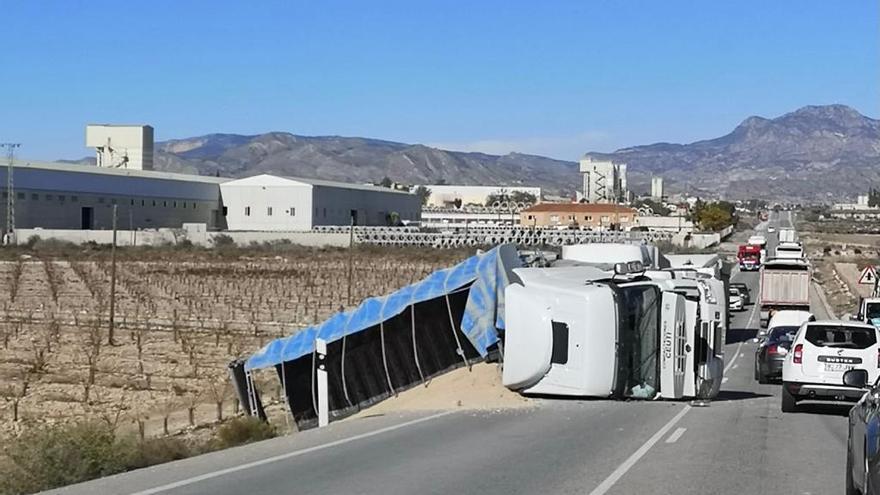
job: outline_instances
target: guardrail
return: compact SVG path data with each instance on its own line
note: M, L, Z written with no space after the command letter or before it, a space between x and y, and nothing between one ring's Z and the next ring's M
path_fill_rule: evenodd
M558 246L590 243L613 242L642 242L671 241L673 234L668 232L612 232L496 227L483 227L460 228L450 231L433 233L427 232L403 232L390 230L380 231L355 231L355 236L358 243L388 246L420 246L440 248L450 248L472 246L492 246L507 243L511 243L523 246Z

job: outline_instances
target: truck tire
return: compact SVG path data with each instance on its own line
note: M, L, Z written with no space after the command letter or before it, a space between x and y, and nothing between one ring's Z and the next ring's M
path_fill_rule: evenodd
M797 402L794 396L789 392L787 383L783 382L782 386L781 401L781 411L785 413L796 412L796 404Z

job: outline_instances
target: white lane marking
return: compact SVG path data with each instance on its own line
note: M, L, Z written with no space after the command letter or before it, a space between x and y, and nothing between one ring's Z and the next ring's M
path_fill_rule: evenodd
M738 366L738 364L734 364L731 368L731 370L736 369Z
M747 322L746 328L752 328L752 322L754 318L757 311L759 305L756 303L753 304L753 309L751 313ZM760 289L760 282L759 284L759 291Z
M291 452L212 472L137 492L131 495L150 495L175 489L203 481L233 473L319 451L403 428L432 420L455 413L455 410L451 410L399 424L394 425L327 443Z
M729 377L726 377L726 376L722 378L722 383L726 383L729 379Z
M729 370L730 370L733 365L735 361L739 356L743 345L743 341L740 341L738 345L737 349L734 355L727 364L723 371L725 375Z
M668 437L665 443L670 444L674 443L685 433L687 429L682 427L679 427Z
M637 450L611 473L608 477L593 490L588 495L602 495L612 488L614 484L646 454L680 419L691 409L691 405L687 405L649 439Z

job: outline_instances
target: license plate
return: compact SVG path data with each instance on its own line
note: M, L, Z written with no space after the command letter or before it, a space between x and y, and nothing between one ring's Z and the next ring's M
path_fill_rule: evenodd
M824 368L826 372L844 372L854 368L854 366L849 364L833 363L825 363Z

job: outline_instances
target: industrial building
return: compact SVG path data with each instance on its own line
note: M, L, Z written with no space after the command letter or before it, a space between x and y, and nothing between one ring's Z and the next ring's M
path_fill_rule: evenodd
M396 221L419 221L422 201L415 194L382 187L334 182L314 179L280 177L266 174L224 182L219 186L226 214L225 219L229 230L254 230L265 231L310 230L313 226L330 225L349 225L353 218L356 225L379 226L390 225Z
M635 209L613 204L565 203L541 203L520 211L520 222L521 226L587 228L605 230L628 230L635 225L638 213Z
M455 205L463 206L468 205L491 206L486 204L487 198L493 195L509 195L517 192L533 195L539 202L542 196L542 191L540 187L511 186L483 186L461 185L447 185L424 185L430 192L427 205L437 207L447 207Z
M618 204L628 201L627 178L627 165L623 163L614 163L610 161L597 160L586 155L579 161L580 171L583 175L583 198L589 203L595 203Z
M420 220L421 201L418 195L381 187L268 175L237 179L192 175L153 171L153 128L147 125L89 124L86 129L86 145L95 149L97 165L44 162L18 160L0 168L1 218L6 218L11 204L15 229L104 230L112 228L114 205L118 229L180 228L185 224L204 224L208 230L272 231L311 230L313 226L349 225L353 218L357 225L382 226L403 221ZM7 179L9 170L13 171L11 197ZM2 225L4 236L10 227Z
M29 161L14 164L15 224L17 228L71 229L100 230L112 228L112 206L117 205L117 225L122 229L179 228L185 223L203 223L210 230L239 230L262 231L308 230L317 225L348 225L353 214L358 225L387 225L394 219L416 221L420 218L421 201L416 195L380 187L315 180L262 175L241 179L234 179L86 165ZM8 195L6 184L7 167L0 167L0 194L3 200L0 206L0 218L6 218Z
M652 199L657 200L662 200L664 197L664 182L662 177L657 176L653 176L651 180L651 195Z
M112 206L117 205L118 228L135 229L170 227L180 228L183 223L204 223L211 230L227 228L223 217L219 184L230 179L138 170L99 167L88 165L30 161L15 163L13 172L15 227L21 228L68 229L112 229ZM5 218L9 195L6 185L8 167L0 167L0 183L2 199L0 218Z

